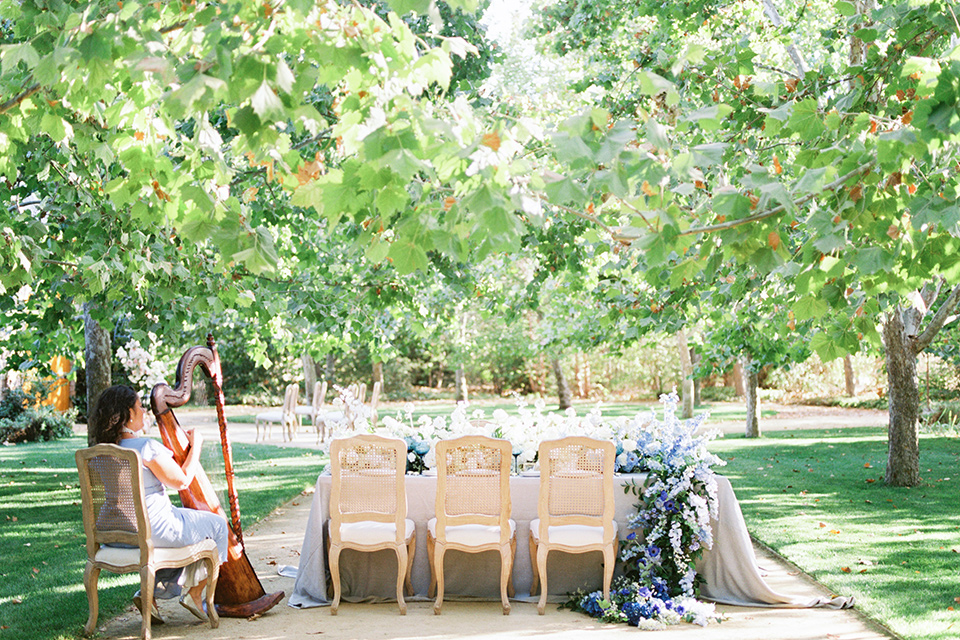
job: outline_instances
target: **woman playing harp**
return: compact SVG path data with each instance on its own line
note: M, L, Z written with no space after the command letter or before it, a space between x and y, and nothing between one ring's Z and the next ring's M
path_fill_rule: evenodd
M105 390L99 397L90 418L90 424L96 443L109 443L136 450L142 459L145 502L152 538L156 547L184 547L209 538L217 543L221 563L226 561L228 546L228 526L224 517L215 513L175 507L166 492L167 487L178 491L188 487L200 468L199 458L202 442L202 436L194 429L186 433L190 446L186 459L180 464L176 463L170 450L157 441L143 436L144 412L139 396L131 387L116 385ZM182 589L186 591L180 598L180 603L202 621L207 619L203 606L203 593L206 583L206 566L202 560L182 569L161 569L157 574L157 582L168 583L175 581L178 586L173 589L167 585L162 591L174 596ZM134 599L143 614L145 606L150 606L154 622L162 622L155 603L141 603L138 591Z

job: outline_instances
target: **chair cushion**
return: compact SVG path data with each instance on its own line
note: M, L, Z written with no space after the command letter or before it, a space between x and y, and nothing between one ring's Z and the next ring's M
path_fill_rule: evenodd
M342 523L340 527L341 541L350 543L368 545L390 543L396 540L396 527L394 523L388 523L369 521L351 523ZM404 540L409 542L414 532L414 522L406 518Z
M216 554L217 550L216 542L211 539L206 539L200 542L184 547L168 548L154 548L153 561L157 563L186 563L191 558L202 553L212 551ZM95 562L112 567L140 566L140 548L101 546L94 558Z
M256 414L256 421L278 422L282 422L284 418L282 411L268 411L262 413Z
M460 545L473 547L500 543L500 526L469 524L467 525L446 526L446 542ZM436 540L436 533L437 519L433 518L428 521L427 526L429 534ZM516 535L516 524L513 519L509 520L511 539Z
M548 534L550 543L559 545L572 546L586 546L603 544L603 526L572 525L549 526ZM535 542L539 543L540 535L540 520L536 519L530 522L530 530L534 538ZM617 521L613 521L613 532L616 537L618 530Z

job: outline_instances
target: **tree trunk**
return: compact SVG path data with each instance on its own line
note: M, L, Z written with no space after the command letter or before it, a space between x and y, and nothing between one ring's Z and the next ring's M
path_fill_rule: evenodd
M312 404L312 398L315 385L317 378L317 369L315 361L308 353L304 352L301 357L304 374L305 398L308 405Z
M853 397L856 395L855 380L851 357L848 353L844 358L844 367L845 387L846 397Z
M559 358L553 358L552 364L556 380L558 393L559 409L562 411L572 406L571 393L569 385L563 371Z
M745 380L743 367L739 361L733 363L733 379L735 391L737 397L745 397L744 380Z
M694 403L694 407L701 406L702 404L701 393L702 381L698 378L693 378L694 387L693 391ZM693 366L696 367L701 359L701 356L691 348L690 353L691 361Z
M84 308L85 369L86 375L87 415L90 415L100 394L111 385L111 340L110 335L90 314L91 303L85 303ZM88 426L88 446L95 444L93 429Z
M592 391L592 380L591 382L592 373L590 361L586 354L583 354L583 365L582 369L583 377L583 398L587 398L591 397Z
M468 391L467 384L463 367L461 366L456 369L455 377L456 399L457 402L468 402Z
M191 401L194 406L207 406L209 403L209 397L207 385L208 381L205 376L195 376L192 378Z
M677 339L681 366L682 386L682 410L681 417L684 419L689 419L693 417L694 400L693 379L693 368L686 336L685 332L682 328L677 334Z
M378 382L383 386L383 361L377 361L373 363L373 380L374 384Z
M915 486L920 483L919 466L919 440L918 431L919 401L917 367L917 356L905 330L902 312L891 312L883 325L883 336L888 377L889 423L888 432L888 459L885 477L886 483L893 486Z
M761 436L761 432L759 424L760 405L758 391L758 373L751 368L749 358L744 358L742 369L744 373L744 378L742 382L745 389L746 407L746 426L745 435L749 438L757 438Z
M335 368L336 362L336 356L332 353L327 353L324 371L324 380L328 382L328 388L332 390L334 385L336 384Z

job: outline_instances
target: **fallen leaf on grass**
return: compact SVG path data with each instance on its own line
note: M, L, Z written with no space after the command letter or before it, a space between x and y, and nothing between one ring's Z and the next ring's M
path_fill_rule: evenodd
M875 564L873 561L860 559L861 560L858 560L857 564L867 566L874 566Z
M876 482L876 480L872 478L869 478L864 481L867 483L872 483Z
M851 568L849 567L842 567L841 570L842 572L847 573L851 573Z
M868 570L867 569L863 569L859 571L860 574L864 574L867 573Z
M22 597L16 596L11 600L12 604L22 604L23 600L22 601Z
M864 468L872 468L872 465L868 462L864 464Z
M818 523L819 528L825 528L827 525L825 523L821 522Z
M839 530L833 529L828 532L831 534L835 534L833 535L839 534L842 532Z
M956 597L955 599L954 597L954 601L960 603L960 597Z

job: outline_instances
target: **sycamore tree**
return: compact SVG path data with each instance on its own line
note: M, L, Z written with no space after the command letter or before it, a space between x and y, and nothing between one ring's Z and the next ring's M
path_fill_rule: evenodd
M676 260L675 271L688 278L710 273L713 259L730 260L761 273L778 273L791 283L795 320L814 320L821 328L810 344L825 360L882 343L887 354L890 403L888 484L913 485L919 482L917 427L916 358L958 307L960 274L957 187L960 76L959 25L951 2L835 2L776 7L770 2L660 4L643 2L560 0L542 29L555 41L593 62L606 107L640 120L639 153L652 160L636 192L599 179L611 170L606 158L579 173L564 175L596 199L596 209L579 214L592 217L613 239L643 250L648 263Z

